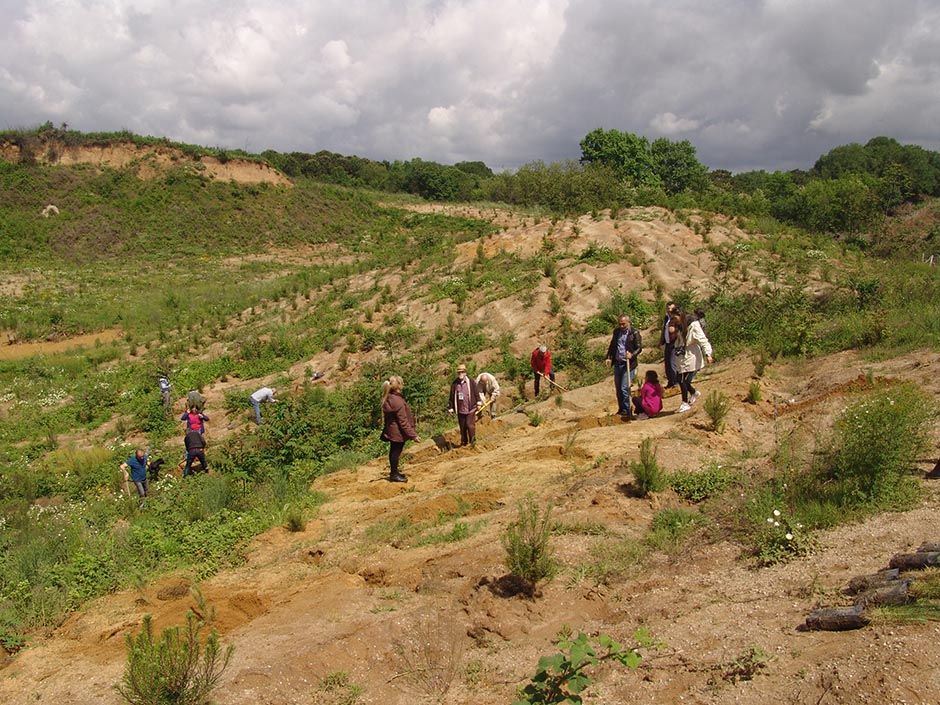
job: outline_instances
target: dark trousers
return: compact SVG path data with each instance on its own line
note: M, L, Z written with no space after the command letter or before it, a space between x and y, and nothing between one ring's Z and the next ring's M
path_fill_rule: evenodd
M691 395L695 394L695 390L691 383L697 372L697 371L681 373L679 383L683 402L688 402Z
M461 433L461 447L475 442L475 410L466 414L458 413L458 422Z
M185 477L193 473L192 466L194 460L199 459L201 467L204 472L208 472L207 462L205 456L204 449L195 449L186 452L186 463L184 469L183 476Z
M390 441L389 454L390 475L395 475L399 473L399 463L405 443L403 442Z
M543 375L538 372L534 372L534 392L537 397L540 390L540 381ZM547 375L549 379L553 382L555 381L555 375L553 371ZM550 387L551 390L551 384Z
M669 343L664 345L664 368L668 387L676 386L679 382L679 375L676 364L675 355L674 344Z

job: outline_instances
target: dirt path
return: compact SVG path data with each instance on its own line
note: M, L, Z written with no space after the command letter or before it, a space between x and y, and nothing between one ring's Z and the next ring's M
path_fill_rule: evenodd
M609 380L539 404L544 421L534 428L523 414L511 413L480 425L477 448L440 451L433 439L410 448L408 485L387 484L382 458L320 479L313 487L331 496L318 518L299 534L276 528L256 540L246 565L201 584L207 600L217 607L223 640L237 648L214 700L235 705L348 702L401 704L427 701L429 686L415 686L404 674L409 665L449 673L450 689L442 701L458 704L506 704L541 656L551 653L551 639L563 625L625 639L642 625L665 644L636 672L604 668L585 702L692 703L936 703L940 687L938 625L877 625L851 633L809 633L796 630L814 605L839 603L841 590L851 577L885 567L891 555L940 538L940 489L929 485L922 505L906 513L885 515L821 534L819 551L791 564L756 571L740 560L740 548L723 540L695 542L675 557L655 553L643 566L606 585L595 585L579 567L588 563L597 537L576 532L557 535L554 547L563 569L538 600L503 597L492 587L505 572L499 537L526 493L555 505L554 519L569 525L601 525L614 535L640 537L658 510L678 501L669 493L642 500L629 495L623 462L635 458L642 437L655 437L664 467L695 470L711 459L761 457L785 422L823 428L846 401L850 381L866 374L912 379L936 394L940 358L919 354L875 364L848 353L804 365L771 367L764 379L766 402L755 407L740 402L751 379L749 360L719 361L700 382L703 391L719 387L736 399L724 435L709 432L702 409L674 416L678 398L669 398L664 417L624 424L608 415L612 390ZM144 613L154 613L157 626L179 623L191 602L186 575L102 598L0 670L0 702L22 705L38 701L83 704L120 702L110 686L120 678L124 662L123 635L137 626ZM472 530L464 541L418 546L393 528L458 510ZM756 646L770 659L751 681L732 683L721 675ZM364 691L357 702L318 688L323 679L340 671Z
M9 344L0 346L0 360L16 360L38 355L50 355L82 347L87 347L110 342L120 337L122 331L116 328L60 340ZM0 336L6 337L5 333L0 330Z

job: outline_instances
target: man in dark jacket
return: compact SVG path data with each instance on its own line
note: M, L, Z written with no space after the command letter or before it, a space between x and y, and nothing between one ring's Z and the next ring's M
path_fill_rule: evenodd
M480 394L475 380L467 375L467 367L461 363L457 368L457 377L452 384L450 391L449 412L457 414L461 435L461 446L475 443L475 416L477 411L483 404L483 400Z
M613 366L618 408L618 413L622 416L631 416L631 401L630 389L638 364L638 357L642 349L641 335L637 330L632 328L630 316L621 315L618 320L618 327L613 330L611 341L608 348L606 359L607 366Z
M191 428L186 434L184 439L184 443L186 450L186 463L184 469L183 476L185 477L193 473L192 468L193 461L198 458L200 462L202 470L208 472L207 462L205 455L205 439L202 433Z

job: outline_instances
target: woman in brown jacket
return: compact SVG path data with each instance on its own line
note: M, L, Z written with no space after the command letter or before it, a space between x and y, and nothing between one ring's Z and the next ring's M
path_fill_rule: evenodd
M389 481L394 482L408 482L407 477L398 472L399 460L407 440L421 441L416 432L414 419L409 406L402 396L403 380L398 376L391 376L383 383L382 402L382 409L384 417L384 426L382 438L390 443L389 454L390 474Z

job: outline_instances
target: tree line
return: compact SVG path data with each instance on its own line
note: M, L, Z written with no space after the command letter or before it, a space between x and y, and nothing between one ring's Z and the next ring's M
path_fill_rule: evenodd
M772 171L759 170L733 174L725 169L710 170L698 160L695 147L687 140L653 139L612 129L596 128L580 141L581 159L562 162L533 161L512 172L495 173L480 160L447 165L425 160L379 161L322 151L315 154L264 152L261 156L291 177L307 177L336 184L412 194L436 201L493 201L528 207L541 207L556 213L577 213L640 205L659 205L671 208L700 208L733 215L766 216L813 231L837 234L851 239L877 229L885 219L905 205L940 195L940 154L915 145L904 145L889 137L875 137L863 145L855 143L837 147L819 158L810 170Z
M687 140L654 139L613 129L595 128L580 141L581 159L559 162L532 161L511 172L496 173L482 161L467 161L449 165L420 159L380 161L323 150L315 153L266 151L252 156L238 150L231 151L176 145L195 160L208 153L224 161L230 158L262 159L289 176L392 193L408 193L438 202L498 202L562 214L573 214L635 206L656 205L672 209L693 208L749 217L768 217L815 232L835 234L864 245L868 234L878 232L887 217L924 198L940 196L940 153L880 135L866 142L838 146L820 157L810 170L732 172L722 169L710 170L698 160L695 147ZM174 144L163 138L140 137L129 133L82 133L47 123L34 131L11 130L0 133L0 140L19 144L25 160L56 145L132 141L139 144Z

